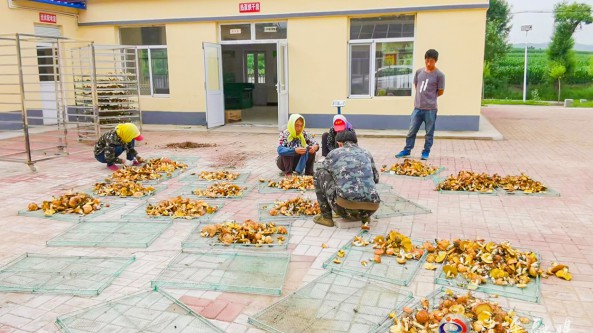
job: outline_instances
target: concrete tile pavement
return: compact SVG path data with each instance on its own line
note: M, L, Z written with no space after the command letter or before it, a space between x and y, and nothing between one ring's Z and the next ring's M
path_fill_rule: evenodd
M430 209L431 214L380 219L372 222L373 231L380 232L396 229L416 239L432 239L436 237L482 237L498 241L509 240L515 245L539 250L545 262L560 261L570 266L574 279L570 282L553 279L542 279L542 301L539 305L510 299L509 303L521 310L533 311L544 318L551 333L569 324L570 332L593 332L593 240L588 236L593 226L593 174L590 167L593 162L593 138L582 127L593 120L593 110L533 107L489 107L483 113L504 137L501 141L436 139L429 162L446 168L442 176L466 170L504 174L524 172L561 193L561 197L514 197L471 195L448 195L435 192L433 182L384 175L381 182L391 185L397 193ZM94 161L90 146L78 145L76 149L87 148L86 152L39 163L39 173L31 173L25 165L0 162L0 264L4 264L26 252L53 254L136 256L136 260L101 295L92 298L58 295L0 293L0 331L49 332L58 331L53 322L57 316L140 290L144 290L180 249L180 244L194 228L195 222L177 221L147 249L47 248L45 242L70 227L73 223L17 216L15 212L25 208L30 201L41 201L72 187L83 191L108 174L104 167ZM139 152L166 156L198 156L196 169L215 166L251 170L250 183L257 184L259 178L272 178L278 175L274 164L276 137L274 133L237 133L226 130L212 131L145 131L146 139ZM293 255L283 295L324 273L320 263L357 233L357 229L331 229L315 225L311 220L297 220L293 225L289 249ZM174 295L198 310L201 305L191 304L191 297L225 306L211 315L216 324L230 332L259 332L247 322L247 317L277 301L279 297L246 295L208 291L180 290ZM262 194L254 190L243 199L226 204L221 213L236 220L257 219L257 203L290 196L294 194ZM362 137L359 144L371 151L378 166L395 163L393 155L402 148L404 140L400 138ZM434 273L423 269L407 289L420 296L439 287L432 284ZM187 141L217 143L217 147L188 150L164 149L165 143ZM171 193L167 190L156 194L157 199L166 198ZM178 185L178 178L164 182L172 188ZM424 140L418 139L417 147L421 147ZM421 149L417 148L413 153L418 156ZM327 249L320 248L323 243L328 245Z

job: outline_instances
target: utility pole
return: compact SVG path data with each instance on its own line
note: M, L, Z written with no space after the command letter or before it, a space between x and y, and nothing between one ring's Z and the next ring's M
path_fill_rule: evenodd
M527 92L527 73L528 65L527 44L527 35L530 30L532 30L532 25L522 25L521 27L521 31L525 31L526 33L525 43L524 54L524 70L523 91L523 102L527 101L526 100Z

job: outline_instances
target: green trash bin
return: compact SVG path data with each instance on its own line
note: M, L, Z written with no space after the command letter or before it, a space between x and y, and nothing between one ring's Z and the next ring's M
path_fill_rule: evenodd
M254 84L250 83L224 83L224 92L225 108L226 110L241 109L251 108L253 105L253 96L252 92L254 88Z

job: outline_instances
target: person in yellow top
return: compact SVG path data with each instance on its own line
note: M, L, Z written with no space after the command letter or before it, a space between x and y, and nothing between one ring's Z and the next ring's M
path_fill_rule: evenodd
M119 170L116 164L118 158L125 150L126 154L126 159L122 163L127 166L140 164L137 159L138 154L134 147L135 147L135 141L139 141L143 140L143 137L135 124L131 123L124 123L122 124L118 124L115 128L104 133L97 142L94 147L94 153L95 157L99 162L107 164L107 168L113 171Z
M313 175L313 171L316 152L319 150L319 145L305 129L305 118L299 114L292 114L289 119L287 129L280 133L279 144L277 150L278 155L277 160L277 165L280 170L287 175L293 172L298 174Z

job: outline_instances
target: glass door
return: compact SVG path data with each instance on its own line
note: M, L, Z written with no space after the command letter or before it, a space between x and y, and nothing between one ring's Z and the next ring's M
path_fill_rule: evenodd
M210 128L224 125L225 118L224 115L224 95L222 75L221 48L219 44L203 42L204 57L205 77L206 103L206 114L207 128Z
M287 124L289 112L288 85L288 55L287 53L288 49L286 41L280 41L277 45L277 77L278 81L276 86L278 93L278 126L279 130L284 130Z

